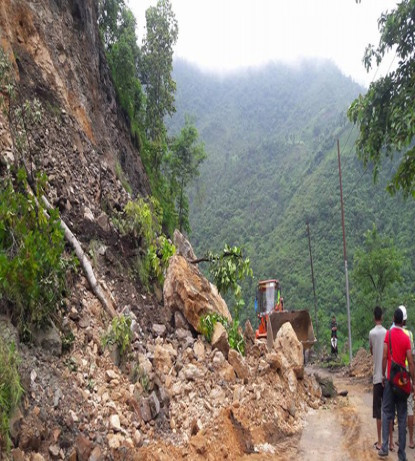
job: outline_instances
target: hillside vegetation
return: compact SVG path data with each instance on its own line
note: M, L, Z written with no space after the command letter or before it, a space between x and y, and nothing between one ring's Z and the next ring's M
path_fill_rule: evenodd
M386 191L386 179L394 168L393 163L386 164L377 184L373 184L370 170L365 170L355 156L354 143L356 132L347 121L346 112L353 99L365 90L345 76L330 62L305 62L296 68L279 64L221 77L204 73L184 62L177 61L173 70L177 85L177 112L169 129L174 132L186 113L192 115L209 157L201 168L201 175L191 194L191 238L199 255L210 249L222 247L223 242L242 246L251 260L255 277L242 286L246 307L241 319L248 317L256 323L254 308L255 286L258 279L277 278L281 281L286 307L290 309L309 309L314 317L314 307L306 221L310 224L311 238L321 342L328 345L329 318L333 313L338 317L341 347L346 348L347 324L339 181L336 139L340 140L345 208L345 216L354 348L366 342L367 330L371 325L371 313L375 302L381 302L386 309L387 325L398 302L411 305L413 286L413 248L411 226L414 218L413 203L399 196L391 197ZM374 224L381 239L391 237L390 245L396 248L402 259L402 284L392 283L380 299L368 298L358 280L353 279L353 261L355 250L364 246L364 235Z

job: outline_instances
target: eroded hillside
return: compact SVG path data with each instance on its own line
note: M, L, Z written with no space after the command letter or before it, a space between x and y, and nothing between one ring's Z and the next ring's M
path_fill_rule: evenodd
M214 347L205 340L180 312L184 307L177 304L164 305L160 289L151 294L144 290L133 273L133 262L140 250L131 237L122 236L112 220L114 214L122 210L131 197L116 174L118 163L128 177L134 194L147 195L150 191L139 154L131 141L124 115L118 106L97 28L97 8L94 0L3 0L0 5L1 44L12 63L21 99L41 101L41 119L27 135L32 148L26 161L31 171L47 173L48 178L47 199L56 208L91 258L95 275L118 311L131 319L131 353L122 363L114 351L103 347L102 339L112 321L93 294L81 269L71 276L70 290L57 311L54 328L39 333L33 345L22 344L14 324L12 307L0 298L0 335L3 341L15 341L22 359L19 368L24 390L22 402L10 421L12 448L4 457L19 460L65 459L76 460L123 459L235 459L269 453L270 446L300 431L307 408L318 406L321 392L313 376L304 375L302 348L289 326L280 333L271 351L255 340L249 327L245 332L248 347L246 358L220 342ZM0 116L0 137L1 173L6 174L19 160L7 113ZM206 279L194 268L201 286L210 287ZM177 282L172 264L167 277ZM210 298L201 292L198 300ZM6 444L0 439L1 450Z

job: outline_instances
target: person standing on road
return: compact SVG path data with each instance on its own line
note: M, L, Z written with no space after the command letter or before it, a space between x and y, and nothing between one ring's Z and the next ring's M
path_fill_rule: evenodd
M337 339L337 323L335 315L333 314L330 327L331 329L331 353L337 356L338 352Z
M409 448L413 449L415 448L414 439L414 421L413 398L413 393L412 391L407 401L407 412L408 416L407 420L409 437ZM403 329L410 339L411 345L412 357L414 357L414 343L412 331L407 328L407 311L406 306L402 305L398 307L403 311ZM405 365L409 372L408 365L408 361L406 360Z
M383 315L381 307L377 306L374 309L374 317L375 327L369 331L369 337L370 351L373 358L373 418L376 419L377 433L377 440L374 444L374 446L377 450L381 450L381 420L382 400L384 387L383 384L382 364L384 341L386 330L382 325Z
M407 399L403 399L395 396L390 382L391 354L389 344L389 336L393 355L393 360L402 366L405 366L405 359L407 359L412 382L413 389L415 385L414 365L412 355L411 345L409 337L403 330L403 313L401 309L397 308L394 313L394 319L395 327L387 331L385 335L383 350L382 371L384 382L384 389L382 405L382 446L378 453L379 457L384 457L388 456L388 450L389 426L394 417L396 408L397 413L399 441L398 458L401 461L407 461L405 449L406 443Z

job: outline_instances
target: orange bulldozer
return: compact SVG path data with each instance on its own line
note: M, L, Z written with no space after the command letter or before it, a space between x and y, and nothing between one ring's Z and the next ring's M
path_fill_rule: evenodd
M257 287L257 293L255 301L255 309L257 313L259 321L259 325L256 331L256 338L266 338L268 348L272 350L274 339L278 331L285 322L290 322L296 334L298 339L303 345L304 350L311 348L317 341L315 337L312 322L308 310L292 311L284 310L284 301L281 295L281 289L279 281L275 279L270 280L259 281Z

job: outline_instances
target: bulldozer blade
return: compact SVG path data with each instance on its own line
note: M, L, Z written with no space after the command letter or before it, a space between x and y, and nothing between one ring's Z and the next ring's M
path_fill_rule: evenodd
M267 317L267 348L270 352L273 348L274 340L274 336L271 321L269 314Z
M309 312L305 310L297 311L288 312L290 311L274 312L268 316L267 329L267 345L268 343L268 331L272 329L272 338L275 338L279 330L284 323L290 322L296 334L298 339L303 345L304 350L311 348L315 343L317 341L314 335L313 326ZM271 328L268 327L269 323L271 324Z

